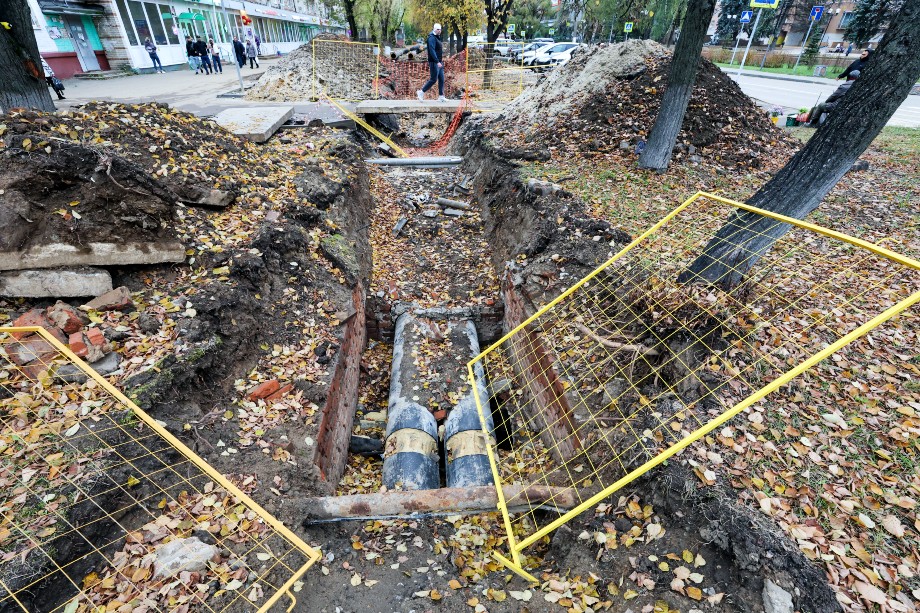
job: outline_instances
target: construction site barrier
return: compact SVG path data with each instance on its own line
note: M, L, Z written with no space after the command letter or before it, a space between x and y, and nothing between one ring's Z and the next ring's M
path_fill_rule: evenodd
M467 364L484 435L497 433L488 453L511 556L498 556L506 566L534 582L524 550L745 410L754 425L768 420L764 398L852 342L920 301L920 263L874 244L829 229L700 191L562 294L528 317L509 276L503 287L511 331ZM703 250L717 227L741 214L770 225L789 224L791 228L736 285L729 287L677 280ZM553 500L539 501L544 510L510 511L501 486L548 487L575 497L578 506L553 518ZM474 382L481 366L490 382L511 381L501 393L483 394ZM702 482L715 483L716 474L695 468ZM730 257L746 259L741 246ZM720 263L733 270L735 260Z
M295 606L299 580L321 556L242 491L266 486L243 474L231 481L208 464L85 363L51 333L41 327L1 327L0 342L0 480L4 485L0 499L0 607L73 613L121 610L124 605L154 611L276 611ZM172 561L191 565L171 570L167 560L178 548L185 553Z
M424 45L418 45L399 52L391 52L396 58L386 55L376 44L314 38L311 42L312 58L312 99L317 99L324 93L333 100L348 102L377 99L414 99L418 90L428 81L430 74ZM495 44L481 44L451 55L445 50L445 94L451 97L462 91L464 98L487 102L511 101L523 90L524 74L522 61L511 59L511 51L520 49L523 43L513 43L499 47L504 54L497 52ZM437 96L437 89L428 92L428 97Z

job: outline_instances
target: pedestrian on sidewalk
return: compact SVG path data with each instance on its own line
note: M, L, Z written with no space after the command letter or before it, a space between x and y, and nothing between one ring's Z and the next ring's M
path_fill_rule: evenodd
M192 38L188 37L186 40L186 52L190 68L195 69L195 74L199 74L201 67L201 62L196 51L194 42Z
M849 43L847 47L845 52L845 56L849 56L849 55L852 51L853 47L853 43Z
M209 75L212 74L212 69L209 54L208 46L203 40L201 36L197 36L194 45L195 52L201 61L203 72Z
M214 73L219 71L222 75L222 63L220 54L220 50L215 44L213 38L210 38L208 44L208 51L211 57Z
M153 43L149 37L144 40L144 48L148 53L153 63L155 73L164 73L161 61L157 53L157 46Z
M246 54L249 60L250 68L258 68L259 66L257 55L257 48L254 43L252 39L247 39L245 48Z
M838 79L846 78L849 80L856 80L851 74L856 71L862 72L861 71L865 70L867 63L872 54L872 50L867 49L862 51L860 57L848 66L837 78Z
M441 25L435 22L432 32L428 35L427 42L427 54L430 72L430 78L422 88L416 92L419 100L423 102L425 93L437 82L439 94L438 101L446 101L444 94L444 81L445 81L442 44L440 39L441 31Z
M65 99L63 92L65 88L63 84L55 75L52 69L42 56L41 61L46 81L52 88L55 92L58 98L62 100Z
M233 50L239 67L242 68L244 67L246 60L246 54L244 46L237 36L233 36Z
M256 33L254 40L256 45L257 51L257 55L261 55L261 41L260 36Z

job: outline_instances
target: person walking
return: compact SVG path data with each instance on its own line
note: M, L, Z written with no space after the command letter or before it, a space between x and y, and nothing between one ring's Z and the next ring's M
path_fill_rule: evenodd
M442 44L440 39L441 31L441 25L435 22L432 32L428 35L427 42L427 54L430 72L430 78L422 88L416 92L419 100L423 101L426 93L437 81L439 94L438 101L442 102L446 101L444 94L444 84L445 78L444 74L443 51Z
M237 36L234 36L232 45L235 57L240 68L244 67L246 60L246 52L244 46Z
M208 51L211 57L213 68L215 73L219 71L222 75L222 63L220 54L220 50L215 44L215 43L212 37L208 42Z
M867 62L873 53L871 49L862 50L860 57L852 63L836 78L839 79L847 78L849 80L855 80L851 73L858 71L860 72L866 69Z
M203 72L209 75L212 74L212 69L209 55L210 56L207 44L203 40L201 36L197 36L196 41L193 46L195 52L201 63Z
M852 51L853 47L853 43L849 43L847 47L845 52L845 56L849 56L849 55Z
M153 63L155 73L164 73L162 64L157 52L157 46L153 43L149 37L144 40L144 48L148 53Z
M60 100L66 99L63 93L65 88L63 84L55 75L52 69L42 56L41 62L45 78L49 86L51 86Z
M255 34L254 40L256 45L258 55L261 55L261 40L259 35Z
M245 48L246 54L249 60L250 68L258 68L259 66L257 55L257 48L252 39L247 39Z
M190 36L186 40L186 51L190 68L195 69L195 74L199 74L201 70L201 60L197 53L194 40Z

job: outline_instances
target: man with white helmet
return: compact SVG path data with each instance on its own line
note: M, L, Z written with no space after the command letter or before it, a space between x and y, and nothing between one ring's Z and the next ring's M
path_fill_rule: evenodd
M444 69L442 44L440 39L441 31L441 25L435 22L432 32L428 35L427 42L427 53L430 72L430 78L426 84L421 89L416 92L419 100L423 102L425 93L437 82L438 86L439 96L438 101L446 101L444 94Z

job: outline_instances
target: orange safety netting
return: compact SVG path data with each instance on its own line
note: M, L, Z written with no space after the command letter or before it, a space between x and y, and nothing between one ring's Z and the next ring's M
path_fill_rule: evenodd
M380 60L379 77L375 88L379 93L380 97L390 99L403 99L415 97L416 93L428 80L430 76L429 62L422 60L395 60L381 56ZM445 82L445 94L450 95L464 88L466 83L466 50L446 58L444 62Z

